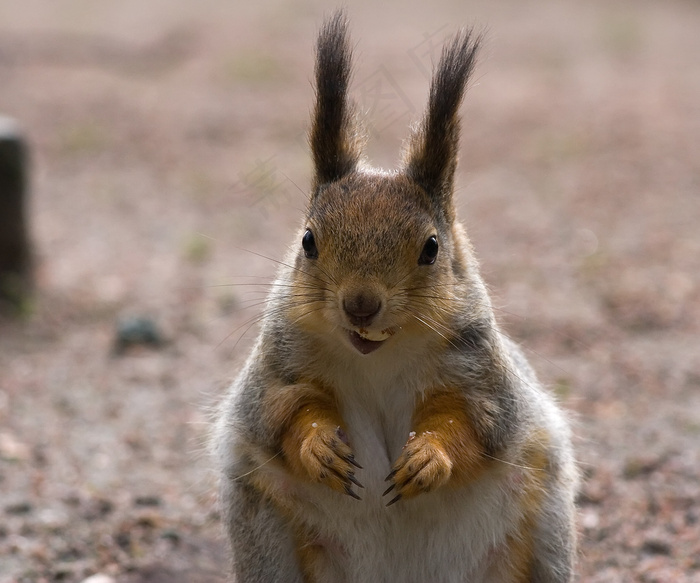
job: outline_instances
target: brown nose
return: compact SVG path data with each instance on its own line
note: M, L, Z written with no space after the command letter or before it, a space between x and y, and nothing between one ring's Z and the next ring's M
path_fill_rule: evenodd
M343 299L342 306L351 324L358 327L364 327L370 325L375 317L381 309L381 299L375 295L365 292L358 293L349 295Z

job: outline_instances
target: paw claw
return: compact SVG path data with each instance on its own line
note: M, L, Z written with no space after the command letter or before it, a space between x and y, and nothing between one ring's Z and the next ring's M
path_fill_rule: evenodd
M346 494L351 497L357 500L362 500L360 496L355 493L350 487L351 486L346 486L345 491Z
M452 463L439 440L437 440L434 433L427 432L417 435L412 432L392 470L386 478L391 484L384 493L383 496L393 491L398 495L386 505L392 505L402 498L409 498L430 492L448 481L452 472Z
M336 435L344 444L349 446L349 439L345 431L339 426L337 426L335 430Z
M355 478L353 474L352 475L351 473L347 475L347 479L355 485L359 487L364 489L364 486Z
M363 489L363 485L354 477L354 468L361 468L355 461L346 436L343 430L337 426L318 422L313 424L309 433L304 439L300 448L300 462L313 482L321 483L336 491L360 499L352 489L353 485Z
M355 461L354 455L349 455L344 458L345 460L354 466L359 469L363 469L363 467Z

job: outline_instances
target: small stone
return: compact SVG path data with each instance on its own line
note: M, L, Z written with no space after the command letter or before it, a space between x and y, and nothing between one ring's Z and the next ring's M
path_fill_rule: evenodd
M599 527L600 519L599 513L596 509L590 508L586 508L581 510L580 515L580 523L583 528L587 530L594 530Z
M623 471L623 475L625 479L634 479L646 476L657 470L663 462L663 459L655 458L632 457L634 458L627 459Z
M66 526L70 522L70 518L66 512L56 509L46 508L39 511L37 517L38 521L43 527L54 531L58 531Z
M153 495L143 495L141 496L137 496L134 500L134 504L138 506L147 507L151 507L160 506L162 502L159 496Z
M162 517L158 514L151 511L146 513L141 514L136 520L135 523L137 526L152 529L158 528L162 523Z
M25 461L29 459L30 455L30 449L26 444L21 442L12 434L8 432L0 433L0 459L3 459L7 461Z
M19 501L5 506L5 513L12 515L22 515L29 514L33 508L31 504L27 501Z
M91 498L85 501L82 515L84 519L92 521L93 520L97 520L103 518L113 512L114 508L114 503L109 500L101 498Z
M667 541L655 538L651 538L644 541L642 548L642 551L648 554L659 555L671 555L671 545Z
M169 541L175 544L179 543L181 539L181 535L177 531L172 529L168 529L161 534L161 538Z
M116 354L123 354L128 348L136 346L147 346L156 348L160 347L165 343L163 336L155 323L151 318L145 317L129 317L118 320L114 344L114 350Z
M95 574L83 580L82 583L116 583L115 579L107 575L103 574Z

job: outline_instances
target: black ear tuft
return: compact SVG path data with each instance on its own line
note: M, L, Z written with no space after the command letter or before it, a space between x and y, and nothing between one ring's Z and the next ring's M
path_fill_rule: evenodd
M466 85L473 70L476 56L481 40L481 35L475 37L470 30L462 30L444 47L441 59L435 72L431 85L427 112L418 130L410 139L405 166L406 174L424 188L446 211L450 211L454 173L456 168L459 140L459 118L458 111L465 91Z
M345 14L342 10L337 12L325 22L320 32L317 43L316 80L316 101L310 137L310 141L315 168L314 191L319 185L337 180L355 169L361 154L361 142L356 132L352 109L348 101L347 91L351 74L351 60L352 52L349 40Z

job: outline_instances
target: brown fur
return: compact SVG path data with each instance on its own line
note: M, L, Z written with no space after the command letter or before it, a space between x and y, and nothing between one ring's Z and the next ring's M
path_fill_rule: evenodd
M472 426L470 417L467 411L468 404L460 394L454 391L442 391L428 395L419 403L413 416L413 425L415 429L405 446L401 456L393 467L393 482L396 486L395 493L403 498L409 498L448 484L461 485L477 478L488 460L483 456L484 451Z
M350 488L355 466L351 463L352 451L344 436L343 423L332 393L321 388L318 384L302 383L283 387L266 392L265 403L267 422L270 428L279 435L280 446L284 461L290 471L299 478L325 484L331 488L344 493Z

